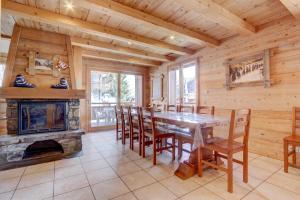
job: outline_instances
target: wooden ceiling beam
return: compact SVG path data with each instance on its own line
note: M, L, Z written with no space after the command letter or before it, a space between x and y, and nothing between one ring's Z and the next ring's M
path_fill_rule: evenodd
M280 0L280 1L289 11L296 19L300 20L300 1L298 0Z
M35 21L40 22L46 23L51 25L58 26L59 25L68 28L76 29L83 32L115 40L126 42L130 42L141 46L148 47L154 49L158 49L172 53L180 55L192 54L196 52L185 48L174 45L161 41L146 37L123 31L114 28L108 27L67 16L59 14L42 9L37 8L9 1L8 1L2 6L2 10L15 15Z
M229 11L220 5L216 3L212 0L173 0L175 1L179 4L190 10L193 10L199 12L204 17L208 20L219 24L219 25L224 27L235 32L245 34L251 34L255 33L255 27L249 23Z
M87 50L83 50L82 52L82 56L84 57L100 59L104 60L115 61L125 63L133 64L137 65L148 66L157 67L161 65L162 63L158 61L152 61L138 58L134 58L129 56L113 54L112 53L96 51Z
M172 60L163 55L153 53L149 52L145 52L145 51L132 48L125 47L109 43L94 40L86 39L78 37L73 37L71 38L72 44L73 46L77 46L89 49L104 51L113 53L120 54L137 57L141 58L146 59L161 61L165 62L168 61L172 61Z
M108 0L76 0L76 4L85 8L94 10L95 11L104 10L112 16L118 16L123 18L127 18L129 20L133 20L138 22L142 24L157 30L158 31L162 31L171 35L178 36L183 38L191 42L202 45L204 42L216 46L220 44L218 40L211 37L206 34L198 32L193 31L177 25L166 21L162 19L143 12L114 1Z

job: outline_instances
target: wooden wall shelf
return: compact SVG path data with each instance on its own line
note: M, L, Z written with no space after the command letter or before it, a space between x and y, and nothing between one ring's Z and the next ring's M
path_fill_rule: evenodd
M12 87L9 87L5 88L1 88L0 91L0 98L3 99L84 99L86 98L86 94L85 90L71 89L61 89L41 88L22 88Z

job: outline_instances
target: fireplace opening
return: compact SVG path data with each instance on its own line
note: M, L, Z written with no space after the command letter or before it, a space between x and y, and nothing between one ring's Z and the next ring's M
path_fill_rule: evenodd
M59 143L54 140L46 140L42 141L38 141L28 146L24 152L23 159L25 159L37 157L42 157L42 155L47 154L57 154L64 153L64 151L62 147Z
M19 129L18 134L27 134L38 133L58 131L63 131L67 129L67 122L66 101L45 101L37 102L27 101L23 101L18 103L18 108L19 118L18 116L19 124Z

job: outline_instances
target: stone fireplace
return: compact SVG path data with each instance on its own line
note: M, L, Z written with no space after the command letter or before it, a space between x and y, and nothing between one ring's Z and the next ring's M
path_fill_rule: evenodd
M7 105L7 133L9 134L0 137L0 169L7 168L18 165L31 164L32 162L37 163L46 158L51 158L55 159L71 155L81 151L82 147L81 137L84 132L80 128L80 110L79 112L80 103L79 99L6 99Z

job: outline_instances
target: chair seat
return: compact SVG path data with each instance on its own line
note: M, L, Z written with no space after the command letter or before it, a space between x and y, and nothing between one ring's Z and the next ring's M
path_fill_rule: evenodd
M232 147L230 150L229 143L228 139L225 139L217 137L212 137L214 138L211 138L206 141L208 143L206 144L205 144L204 148L216 151L222 153L227 153L231 150L232 150L233 153L235 153L243 150L244 144L243 144L239 142L233 141Z
M300 136L296 135L291 135L286 137L283 139L289 142L296 143L300 143Z

